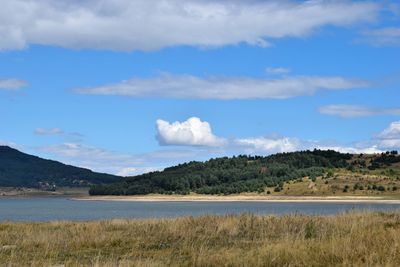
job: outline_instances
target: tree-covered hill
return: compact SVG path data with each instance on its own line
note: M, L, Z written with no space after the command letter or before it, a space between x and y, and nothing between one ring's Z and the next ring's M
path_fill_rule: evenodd
M244 192L262 192L266 186L275 187L275 190L280 190L283 186L283 182L308 176L312 179L325 173L328 169L335 168L343 168L353 166L353 155L349 154L344 154L330 150L325 151L317 150L312 151L307 151L277 154L265 157L259 156L240 156L229 158L228 157L213 159L205 162L191 162L168 168L164 170L126 178L119 182L107 185L100 185L92 186L89 193L93 195L132 195L156 193L167 194L177 193L182 194L193 192L201 194L230 194Z
M85 186L103 183L109 183L118 181L121 177L108 174L92 172L91 170L67 165L56 161L43 159L38 157L26 154L7 146L0 146L0 186L5 187L31 187L47 189L51 189L57 186Z

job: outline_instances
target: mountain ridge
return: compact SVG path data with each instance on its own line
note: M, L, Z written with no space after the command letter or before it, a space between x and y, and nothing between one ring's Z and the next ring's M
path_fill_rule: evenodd
M37 156L27 154L9 146L0 146L0 186L7 187L26 187L50 189L60 186L69 186L76 187L89 186L95 184L108 183L115 182L122 178L118 176L104 173L97 173L85 168L77 167L59 162L54 160L44 159Z

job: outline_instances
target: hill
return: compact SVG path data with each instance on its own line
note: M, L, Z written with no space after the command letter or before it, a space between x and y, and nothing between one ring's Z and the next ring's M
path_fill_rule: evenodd
M0 146L0 186L5 187L31 187L45 189L52 189L58 186L71 186L76 187L104 183L109 183L118 181L121 177L108 174L92 172L91 170L67 165L56 161L44 159L23 153L17 150L7 146Z
M141 195L154 193L161 194L187 194L191 193L204 194L236 194L246 192L253 192L271 194L284 194L288 189L289 184L298 183L297 190L292 194L304 194L315 191L315 183L329 184L329 180L335 180L336 184L328 188L333 192L346 192L354 189L353 182L357 181L359 185L356 189L371 186L371 190L382 189L376 181L366 180L365 185L360 184L358 178L347 185L345 180L349 178L348 173L365 172L361 175L372 174L387 169L390 173L393 179L400 177L396 164L400 164L400 158L395 151L376 155L359 155L345 154L329 150L325 151L319 150L287 153L281 153L265 157L259 156L239 156L230 158L226 157L214 159L204 162L191 162L168 168L164 170L126 178L114 184L92 186L89 192L92 195ZM344 182L339 179L344 178ZM392 165L393 169L389 169Z

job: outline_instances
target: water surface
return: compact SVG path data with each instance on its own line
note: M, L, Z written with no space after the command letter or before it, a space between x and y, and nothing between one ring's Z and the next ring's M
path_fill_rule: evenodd
M91 220L121 218L161 218L185 216L196 216L208 214L213 214L217 215L230 214L252 213L257 214L310 214L314 215L335 214L352 210L365 210L400 211L400 204L376 204L362 203L358 204L340 203L290 203L268 202L155 202L129 202L107 201L86 201L72 200L65 198L52 198L17 198L13 199L7 198L0 199L0 221L10 220L15 221L41 221L64 220Z

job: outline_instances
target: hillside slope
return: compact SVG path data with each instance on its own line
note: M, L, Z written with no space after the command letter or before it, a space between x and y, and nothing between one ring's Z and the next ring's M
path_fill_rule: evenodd
M322 178L333 178L333 174L338 170L342 169L350 171L361 170L368 172L400 163L400 158L396 152L374 155L359 155L345 154L329 150L325 151L315 150L307 151L277 154L265 157L257 156L241 156L230 158L225 157L214 159L204 162L191 162L168 168L163 171L154 172L133 177L126 178L119 182L113 184L94 186L88 191L92 195L140 195L153 193L166 194L186 194L190 193L207 194L235 194L245 192L255 192L262 193L266 192L266 188L271 187L270 193L286 192L285 182L293 181L301 182L305 178L315 181Z
M121 177L108 174L92 172L91 170L67 165L56 161L43 159L38 157L26 154L7 146L0 146L0 186L7 187L37 187L45 189L50 189L56 186L85 186L104 183L109 183L118 181Z

